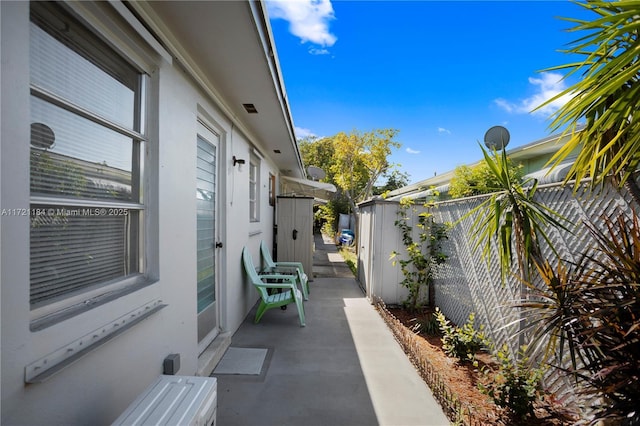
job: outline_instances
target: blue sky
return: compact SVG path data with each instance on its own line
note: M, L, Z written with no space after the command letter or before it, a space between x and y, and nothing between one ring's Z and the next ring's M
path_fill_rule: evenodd
M570 62L571 57L558 51L577 38L578 34L565 31L573 25L558 17L592 17L582 8L568 1L455 1L269 0L267 4L278 55L298 138L306 136L331 136L341 131L367 131L379 128L394 128L400 130L397 139L403 146L394 152L390 160L410 175L412 183L481 159L478 142L482 142L487 129L495 125L505 126L511 134L509 149L550 136L548 117L560 103L537 113L530 112L533 108L575 82L575 77L562 80L560 73L539 73L542 69Z

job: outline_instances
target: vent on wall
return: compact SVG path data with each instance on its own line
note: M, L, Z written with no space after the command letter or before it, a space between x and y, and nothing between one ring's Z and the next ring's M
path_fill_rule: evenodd
M252 114L257 114L258 112L254 104L250 103L244 103L243 106L247 112L247 113Z

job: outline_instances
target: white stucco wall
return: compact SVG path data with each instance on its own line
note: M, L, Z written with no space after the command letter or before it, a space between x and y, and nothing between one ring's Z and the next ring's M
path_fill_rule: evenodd
M152 78L152 101L146 170L147 262L150 276L158 279L151 285L36 332L30 331L29 284L29 217L0 216L1 238L1 332L2 425L76 424L107 424L114 420L143 389L162 372L162 361L168 354L177 353L181 356L180 375L196 375L198 361L196 298L196 138L198 117L208 120L220 133L220 238L225 247L217 252L220 261L218 270L221 332L235 332L258 298L256 292L243 278L240 260L242 246L249 245L257 259L260 240L272 241L273 207L269 206L269 173L277 174L275 163L266 155L260 162L260 222L249 222L249 155L253 146L265 154L258 141L248 141L188 77L182 69L161 59ZM1 2L2 77L1 176L2 189L0 200L2 208L27 208L29 204L29 37L29 2ZM67 368L41 383L25 384L25 366L142 305L159 298L167 306L103 345L90 351ZM232 166L232 155L248 160L241 170Z

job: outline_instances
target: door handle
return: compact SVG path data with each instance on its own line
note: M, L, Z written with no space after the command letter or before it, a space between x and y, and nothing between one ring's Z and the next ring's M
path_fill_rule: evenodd
M294 241L295 239L296 241L298 232L295 228L292 233L292 237Z
M221 242L216 242L215 245L216 248L221 248L223 247L223 243Z

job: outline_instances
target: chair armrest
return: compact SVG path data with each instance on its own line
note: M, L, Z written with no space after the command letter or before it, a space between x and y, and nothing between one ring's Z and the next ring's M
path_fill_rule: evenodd
M284 261L282 262L275 262L276 267L295 267L303 269L303 266L301 262Z
M295 284L295 283L286 282L282 283L271 283L263 282L253 284L257 287L268 288L279 289L283 289L294 290L297 288Z
M258 275L261 281L268 280L283 280L288 282L292 284L295 284L296 277L294 275L272 274L261 274L259 275Z

